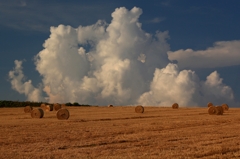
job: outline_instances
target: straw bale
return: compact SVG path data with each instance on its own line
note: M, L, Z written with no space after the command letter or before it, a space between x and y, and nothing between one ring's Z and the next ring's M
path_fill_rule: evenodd
M139 105L135 107L135 112L138 113L143 113L144 111L144 107L140 105Z
M46 111L53 111L53 105L51 103L50 105L46 105L45 110Z
M63 108L62 108L58 110L57 113L57 118L60 120L67 120L68 119L70 115L68 110Z
M213 106L213 103L209 102L207 106L209 107Z
M40 106L44 111L46 108L46 104L43 104L43 102Z
M66 108L66 104L61 104L61 108Z
M229 110L229 106L225 103L223 105L222 103L223 110L224 112Z
M55 111L59 111L57 110L61 109L61 105L57 103L53 103L55 104L53 106Z
M27 106L24 108L24 112L27 113L31 113L31 112L33 108L31 106Z
M208 113L211 115L216 115L218 113L218 109L214 106L210 106L208 109Z
M221 106L216 106L216 107L218 110L219 111L215 114L218 115L223 115L223 107Z
M38 109L33 109L31 112L31 117L34 118L43 118L44 114L44 111L40 108L36 108Z
M172 106L173 109L178 109L179 107L178 103L174 103Z

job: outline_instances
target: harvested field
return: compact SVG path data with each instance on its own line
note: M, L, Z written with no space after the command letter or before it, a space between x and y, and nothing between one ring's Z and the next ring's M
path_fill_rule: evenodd
M31 158L64 159L74 158L81 159L135 159L139 158L146 159L152 158L161 159L161 158L168 159L203 158L207 159L226 158L240 158L240 109L236 108L231 108L222 115L208 115L208 108L187 108L181 107L175 110L171 108L151 107L144 106L144 113L135 113L135 107L123 107L115 106L111 109L107 107L67 107L71 115L68 120L58 120L56 116L56 111L45 112L44 117L40 119L34 118L28 113L24 113L23 108L0 108L0 134L0 158L23 159L27 159Z

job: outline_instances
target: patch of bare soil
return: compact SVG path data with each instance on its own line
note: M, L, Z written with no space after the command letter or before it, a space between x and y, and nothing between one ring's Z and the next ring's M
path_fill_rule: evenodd
M240 109L235 108L231 108L222 115L208 115L208 108L181 108L177 109L157 107L144 107L144 113L135 113L135 107L126 106L110 107L68 107L70 115L69 120L58 120L56 116L56 111L48 112L44 112L44 117L40 119L32 118L30 113L24 113L23 108L0 108L0 158L10 159L28 159L32 158L37 159L39 158L44 159L97 159L136 159L140 158L145 159L172 159L203 158L207 159L226 158L240 158Z

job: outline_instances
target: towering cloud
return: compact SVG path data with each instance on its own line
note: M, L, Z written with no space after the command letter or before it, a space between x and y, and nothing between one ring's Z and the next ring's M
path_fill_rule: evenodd
M116 105L130 105L134 104L155 105L166 105L170 106L173 102L179 102L179 104L189 106L197 106L205 104L211 99L212 102L222 100L234 103L234 98L231 88L223 84L216 71L207 77L206 81L200 81L195 73L190 70L179 70L177 65L171 64L167 53L170 49L169 45L166 40L169 38L167 31L163 32L157 31L154 36L142 30L141 24L138 20L142 13L142 9L134 7L131 11L123 7L115 10L112 14L112 20L110 24L100 20L95 24L88 26L79 26L77 29L70 26L59 25L58 27L51 27L50 32L50 36L44 43L44 49L35 56L35 61L36 69L40 74L42 78L41 87L35 88L31 85L31 81L23 83L23 77L21 63L20 61L15 62L17 68L9 73L13 89L30 97L34 100L41 100L46 99L50 102L75 102L102 105L106 105L110 103ZM43 97L44 92L48 97Z

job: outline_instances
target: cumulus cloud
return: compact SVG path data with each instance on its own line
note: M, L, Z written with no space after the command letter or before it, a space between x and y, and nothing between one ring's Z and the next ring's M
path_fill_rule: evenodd
M79 26L77 29L70 26L59 25L58 27L50 27L51 36L44 43L44 49L36 55L35 59L36 69L43 78L44 91L49 97L49 102L56 102L77 101L83 103L90 103L105 104L109 103L124 104L130 104L135 103L137 98L146 90L148 86L146 81L150 81L155 68L166 66L169 61L166 52L170 49L165 39L169 37L167 32L158 32L154 35L144 32L141 28L141 23L137 20L142 13L141 9L135 7L130 11L122 7L115 10L112 14L113 19L110 24L100 20L95 24L88 26Z
M44 99L42 97L42 92L40 86L39 88L35 88L32 84L32 81L30 80L26 81L26 77L24 75L22 71L22 61L15 60L14 62L15 64L15 68L11 71L9 73L9 77L11 82L12 88L21 94L23 94L27 96L27 100L32 101L44 101Z
M170 63L167 53L170 49L167 40L169 36L167 31L162 32L158 31L153 35L146 32L141 28L141 24L138 20L143 11L139 8L135 7L130 10L122 7L116 9L112 14L112 20L109 25L106 22L99 20L95 24L87 26L80 26L77 28L62 25L50 28L50 36L43 45L44 49L35 56L35 61L36 69L42 77L42 88L34 88L29 81L32 90L38 90L38 100L47 98L48 102L76 102L88 104L106 105L110 104L119 105L131 105L135 104L152 105L161 105L170 106L174 102L187 106L197 106L207 102L210 96L212 102L220 99L233 102L234 98L231 88L223 84L222 80L216 72L212 73L205 81L200 81L195 73L190 70L184 70L180 71L176 65ZM27 85L21 82L24 76L22 72L22 67L19 67L21 62L16 62L16 70L10 71L9 75L13 88L20 93L24 92L27 97L32 91L26 91ZM18 75L13 74L18 71ZM45 98L43 94L47 95Z
M173 60L177 61L178 65L181 69L188 68L212 68L229 66L238 65L240 64L240 43L239 39L234 41L224 41L216 42L213 47L211 47L205 50L199 50L195 51L191 49L173 51L169 51L168 54L170 60L173 61Z
M205 106L210 100L215 104L221 105L223 103L235 104L234 99L233 92L231 88L222 83L222 80L219 75L216 71L212 73L207 77L206 81L200 81L198 77L194 71L188 70L184 70L180 71L177 65L169 63L165 68L160 69L156 68L153 79L150 86L150 91L143 93L137 102L142 103L145 105L160 105L164 106L167 105L171 105L176 102L180 105L189 106Z

